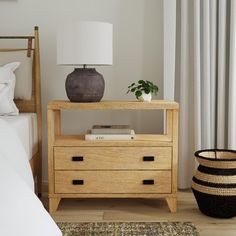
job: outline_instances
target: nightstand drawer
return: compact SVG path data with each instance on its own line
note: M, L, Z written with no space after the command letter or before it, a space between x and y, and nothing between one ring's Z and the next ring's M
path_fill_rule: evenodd
M171 193L171 171L55 171L55 193Z
M54 147L54 164L56 170L87 170L110 169L130 169L134 170L149 169L167 169L165 170L171 169L172 149L171 147L106 147Z

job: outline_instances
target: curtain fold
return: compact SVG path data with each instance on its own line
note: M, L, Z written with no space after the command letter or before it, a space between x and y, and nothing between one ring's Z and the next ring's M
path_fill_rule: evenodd
M216 103L215 105L216 98L217 93L216 91L217 85L216 81L217 69L216 63L217 63L217 36L217 5L216 1L210 1L210 77L211 91L210 104L214 104L214 105L210 105L211 111L210 109L211 117L211 125L210 129L211 135L211 146L215 145L214 141L215 142L214 138L216 134L215 129L216 123L215 119L216 113Z
M229 74L229 109L228 107L229 112L228 121L229 125L228 140L228 144L229 148L234 149L236 149L236 1L232 0L231 1L231 8L230 15L231 19L230 26L230 47Z
M219 148L224 148L225 146L225 113L225 105L226 99L225 101L226 91L225 92L226 84L226 0L220 0L218 10L219 8L218 25L218 60L217 64L218 70L218 74L217 81L218 85L217 94L218 94L217 99L217 146Z
M194 120L194 144L195 150L196 150L200 149L201 145L201 93L201 69L200 62L201 64L200 55L200 0L195 0L197 1L194 1L193 11L194 21L194 50L193 54L194 60L194 69L193 74L194 84L194 88L195 88L193 92L194 96L194 104L193 102L194 111L193 111L195 119Z
M177 64L180 68L176 70L176 82L180 84L176 88L176 98L180 103L180 128L179 161L179 188L186 188L190 187L192 175L196 167L194 156L195 150L210 148L227 148L236 149L236 41L236 0L178 0L177 5L179 17L177 23L177 51L176 60L180 60Z

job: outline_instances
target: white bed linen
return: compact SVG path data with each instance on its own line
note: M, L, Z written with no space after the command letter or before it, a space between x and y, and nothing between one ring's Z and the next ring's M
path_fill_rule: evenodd
M9 123L11 127L15 130L23 145L27 154L28 160L30 160L34 154L38 151L38 142L37 121L37 114L35 113L21 113L17 116L0 116L0 118L1 118Z
M11 167L5 158L0 157L0 161L1 165L0 169L0 184L1 188L0 201L0 235L9 236L60 236L62 235L59 229L50 216L46 211L41 203L34 193Z
M0 184L1 188L0 201L0 235L13 236L60 236L62 235L59 229L45 209L40 201L34 193L33 188L33 178L28 160L24 149L17 135L7 122L0 118Z
M32 173L29 162L27 156L27 155L21 142L18 136L12 127L5 121L0 117L0 156L4 157L10 163L12 168L16 171L31 189L33 192L34 190L34 183Z

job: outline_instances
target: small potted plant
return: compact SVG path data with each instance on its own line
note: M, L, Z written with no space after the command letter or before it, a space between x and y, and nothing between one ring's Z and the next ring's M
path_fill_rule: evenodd
M128 89L127 93L131 92L135 94L136 98L140 101L145 101L150 102L152 99L152 94L154 94L156 95L159 89L156 85L149 81L139 80L138 83L139 84L133 83L129 86L128 85Z

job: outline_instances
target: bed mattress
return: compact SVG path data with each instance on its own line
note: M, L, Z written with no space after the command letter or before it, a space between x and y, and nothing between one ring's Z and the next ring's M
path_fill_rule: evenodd
M25 150L27 154L28 159L30 160L34 154L36 154L38 150L38 143L37 122L37 114L35 113L21 113L17 116L0 116L0 118L4 120L9 123L12 128L14 129L23 145Z

